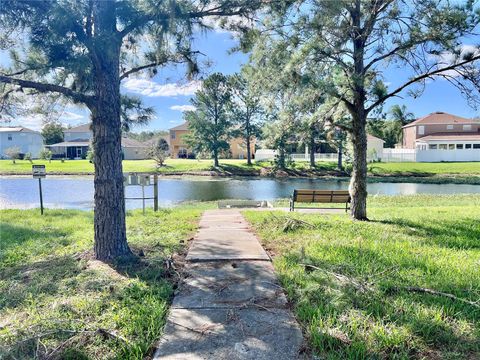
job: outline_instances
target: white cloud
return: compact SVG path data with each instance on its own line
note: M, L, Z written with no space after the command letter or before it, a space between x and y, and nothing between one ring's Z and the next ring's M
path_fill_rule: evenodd
M45 116L41 114L34 114L30 115L22 116L17 117L14 121L12 121L11 125L19 125L36 131L40 131L43 125L43 121L45 120Z
M61 120L70 121L76 121L82 119L84 119L84 116L78 114L73 112L68 111L64 111L61 115L60 118Z
M185 84L172 83L164 84L159 84L151 80L141 79L129 79L122 84L124 88L131 92L140 94L149 97L163 97L184 96L188 96L192 95L201 88L201 81L196 80Z
M174 105L169 108L172 110L184 112L187 111L192 111L196 110L196 107L192 105Z
M478 56L480 53L480 48L477 46L466 44L464 44L459 47L455 53L445 51L437 55L432 55L431 58L438 63L439 68L446 67L450 66L456 63L461 62L465 55L469 55ZM441 74L453 77L457 77L462 75L465 70L464 68L459 68L455 70L448 70L441 72Z

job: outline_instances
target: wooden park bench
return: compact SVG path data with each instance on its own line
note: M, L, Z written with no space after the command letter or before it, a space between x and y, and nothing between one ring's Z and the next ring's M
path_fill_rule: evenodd
M296 207L298 209L300 208L295 206L295 203L345 203L345 213L349 208L349 204L351 201L350 195L348 190L294 190L293 194L290 200L290 211L294 211ZM308 209L312 207L305 207L302 209Z

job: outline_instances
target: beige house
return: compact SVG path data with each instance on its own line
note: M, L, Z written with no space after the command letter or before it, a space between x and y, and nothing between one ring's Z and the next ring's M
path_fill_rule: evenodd
M188 128L188 123L186 122L170 129L169 128L170 134L169 141L171 156L173 158L186 158L195 157L192 151L186 143L184 138L186 134L190 132ZM230 152L231 158L236 159L247 159L247 149L244 140L241 138L236 138L229 141L230 147ZM254 138L250 145L252 158L255 152L255 141Z
M439 149L440 143L442 148L457 148L456 144L462 144L457 147L460 149L466 149L479 148L480 140L480 122L475 120L464 118L443 112L435 112L418 119L403 127L403 148L410 149L426 150L430 149L434 150Z

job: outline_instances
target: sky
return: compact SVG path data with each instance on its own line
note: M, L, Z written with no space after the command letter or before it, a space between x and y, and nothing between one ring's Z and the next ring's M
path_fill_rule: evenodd
M122 92L128 94L139 96L147 106L152 106L156 113L155 118L146 126L138 126L133 128L134 132L153 130L166 130L182 123L183 111L191 109L190 100L195 91L200 88L201 80L188 81L185 77L185 72L183 68L170 66L159 70L157 75L151 79L143 75L125 79L122 83ZM421 117L436 111L442 111L469 118L479 116L480 112L471 108L456 88L444 80L436 80L428 83L422 96L415 99L409 97L406 91L400 94L401 98L397 97L389 100L384 107L384 111L388 110L394 104L406 105L408 110L417 117ZM197 35L194 42L194 48L205 54L199 60L212 62L199 77L218 71L227 74L238 72L242 65L247 62L248 55L240 53L228 53L237 44L232 34L220 29ZM88 111L68 105L60 119L63 124L73 126L83 124L89 121ZM392 69L385 73L385 82L392 88L407 77L404 69ZM11 125L21 125L37 130L42 129L42 117L31 116L15 120Z

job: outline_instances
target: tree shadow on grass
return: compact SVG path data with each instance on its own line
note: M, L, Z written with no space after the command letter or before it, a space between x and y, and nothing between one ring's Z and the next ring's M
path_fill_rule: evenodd
M403 286L414 286L419 284L405 284L405 278L399 273L385 271L398 264L402 269L409 263L394 264L385 256L366 249L345 248L339 250L345 252L346 259L361 258L374 265L368 270L368 264L358 264L361 270L354 269L354 260L336 264L314 257L302 257L291 254L286 256L286 262L290 264L306 263L316 266L311 268L305 267L302 275L294 271L283 272L280 278L295 306L299 318L310 331L311 344L318 353L325 354L335 353L346 358L355 354L363 358L384 358L420 355L423 349L418 340L422 343L426 350L438 353L470 352L480 356L480 339L476 337L479 312L476 308L447 298L426 294L419 294L401 290ZM451 284L451 290L459 297L467 297L463 289L455 288L455 284ZM411 265L413 273L418 266L422 272L425 265L418 259ZM386 272L377 278L366 273L374 267L376 272ZM399 341L393 334L401 334L406 330L410 334ZM464 327L467 323L474 327L469 330Z
M414 221L400 218L389 220L370 220L374 222L396 226L401 228L401 232L411 236L421 236L424 243L441 247L459 250L480 249L480 224L478 220L472 218L468 219L454 219L449 221L445 220L441 222L429 222L425 219L418 221Z
M43 231L35 230L29 227L24 227L4 222L0 223L0 261L2 258L2 254L8 249L13 247L20 246L25 242L34 239L39 239L46 240L58 238L66 236L67 234L66 232L55 229L50 229L47 231Z
M16 266L9 267L2 270L0 277L5 287L1 292L0 301L0 310L7 307L15 308L20 306L29 298L36 298L48 295L53 295L57 294L63 280L74 278L81 272L81 267L76 259L71 256L63 256L46 260L33 262Z

